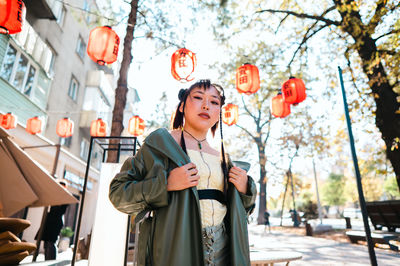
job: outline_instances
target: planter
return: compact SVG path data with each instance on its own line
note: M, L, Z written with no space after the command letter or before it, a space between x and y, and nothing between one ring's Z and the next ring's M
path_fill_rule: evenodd
M58 248L59 248L58 252L62 252L66 251L69 247L70 243L70 238L68 237L61 237L61 239L59 241Z

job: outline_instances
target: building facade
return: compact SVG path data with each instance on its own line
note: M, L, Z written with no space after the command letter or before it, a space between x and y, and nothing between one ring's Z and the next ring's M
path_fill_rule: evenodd
M77 198L81 197L84 177L89 150L90 134L89 129L91 121L100 117L111 125L112 109L114 101L114 91L116 80L111 68L98 65L89 58L86 51L90 30L101 24L102 17L94 14L98 12L95 0L26 0L26 18L21 32L14 35L0 35L0 92L2 96L0 103L0 113L12 112L18 119L17 128L8 131L15 142L23 148L34 159L57 178L67 180L68 188ZM87 192L85 202L80 236L85 236L90 233L93 222L100 166L103 158L103 151L99 146L95 146L92 153ZM32 226L25 231L22 239L34 243L34 237L38 229L43 208L29 208L24 216L32 222ZM74 132L71 138L60 138L56 133L57 121L68 116L74 123ZM31 135L25 131L27 119L34 116L40 117L44 125L41 134ZM66 225L76 228L78 204L69 207L66 217ZM54 160L56 152L56 143L61 145L60 154L57 161ZM135 99L127 100L132 103L138 100L137 93L134 89Z

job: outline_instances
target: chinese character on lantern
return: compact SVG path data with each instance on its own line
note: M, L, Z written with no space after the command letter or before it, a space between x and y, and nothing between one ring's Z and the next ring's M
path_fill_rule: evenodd
M222 121L229 126L236 124L238 121L239 114L238 110L238 106L234 104L230 103L229 102L222 110Z
M289 104L297 104L305 100L306 96L306 88L304 83L302 79L294 78L295 77L290 77L282 86L282 92L285 102Z
M90 32L88 45L87 48L87 52L89 56L92 60L100 65L109 64L113 63L117 60L120 40L118 35L108 26L103 26L101 27L97 27Z
M195 78L191 77L192 73L193 73L197 63L196 55L191 51L187 49L183 48L180 49L176 51L175 51L171 58L171 73L174 78L179 81L190 81L194 79Z
M249 64L244 64L236 70L236 87L239 93L244 93L248 95L252 94L258 91L260 87L260 81L258 68L256 66Z

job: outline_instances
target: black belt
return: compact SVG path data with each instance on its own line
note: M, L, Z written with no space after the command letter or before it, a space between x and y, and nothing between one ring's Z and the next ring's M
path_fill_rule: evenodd
M222 204L226 205L226 202L224 193L222 191L215 189L200 189L202 190L198 190L199 199L201 200L208 199L216 200Z

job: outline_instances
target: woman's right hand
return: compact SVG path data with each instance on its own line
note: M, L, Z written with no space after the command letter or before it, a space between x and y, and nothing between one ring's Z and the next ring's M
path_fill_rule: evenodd
M174 169L170 172L168 177L167 180L167 191L176 191L183 190L187 188L197 186L200 177L198 174L198 169L197 171L196 166L194 163L190 162L190 163Z

